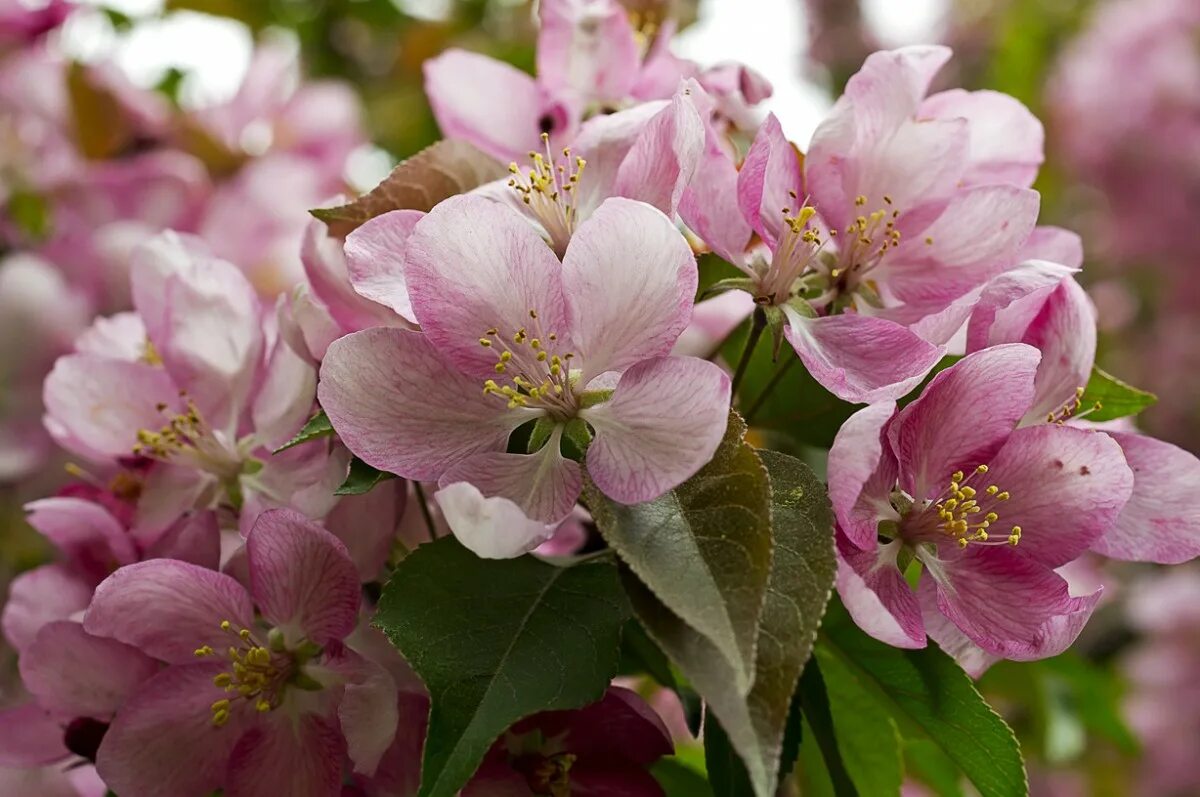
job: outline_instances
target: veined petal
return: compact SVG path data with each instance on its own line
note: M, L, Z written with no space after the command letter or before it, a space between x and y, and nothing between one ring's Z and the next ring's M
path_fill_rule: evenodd
M251 414L257 440L266 447L272 449L290 440L301 428L312 413L316 395L317 372L313 364L299 355L283 340L277 340L270 354L262 380L252 403Z
M423 62L425 91L444 137L464 139L502 161L518 159L539 144L539 118L544 104L541 91L532 77L507 64L480 54L457 49L451 49Z
M763 121L739 171L737 183L738 202L742 215L773 251L782 235L784 207L794 216L804 199L803 194L801 163L798 151L785 136L778 120L772 112Z
M324 526L344 544L351 559L358 569L360 580L365 583L378 580L389 555L407 504L408 483L399 480L393 484L382 484L365 494L342 497L324 520Z
M784 310L789 322L784 333L811 375L828 390L843 400L858 403L871 403L899 398L918 384L941 357L944 350L924 340L906 328L891 321L856 313L848 313L817 318L806 318L785 306Z
M530 410L508 410L501 400L484 394L482 383L449 367L425 334L406 330L377 328L348 335L332 344L322 365L318 394L322 405L346 447L372 466L410 478L425 480L437 479L450 466L473 453L502 449L511 431L534 416Z
M56 546L74 566L102 578L115 566L129 563L137 559L137 552L132 539L118 520L100 504L74 497L53 497L31 502L24 507L28 513L27 522Z
M1004 93L985 90L969 92L961 89L952 89L928 97L921 104L919 112L922 117L943 118L965 118L969 123L970 151L965 181L969 184L1006 184L1024 187L1031 186L1043 161L1044 130L1040 121L1017 99Z
M160 558L180 560L213 570L219 569L221 535L216 511L195 511L185 515L158 537L147 549L143 558L148 559Z
M586 102L620 101L628 96L638 75L641 55L626 9L616 0L545 0L539 4L540 29L537 46L538 81L550 89L577 93Z
M348 755L354 765L355 772L369 776L374 774L382 758L395 739L399 720L398 711L398 691L396 681L384 667L347 649L336 667L348 679L341 699L338 704L338 717L341 732L346 741Z
M615 197L606 201L572 238L561 266L563 290L567 301L571 338L583 362L582 385L605 371L622 371L639 361L667 354L689 322L698 278L694 257L684 238L665 215L646 204Z
M885 433L886 426L895 413L896 404L889 401L864 407L849 418L839 430L828 455L828 478L830 499L840 530L852 544L865 551L875 550L878 538L878 522L884 518L899 519L888 499L898 477L898 465Z
M486 497L470 482L460 481L442 487L434 496L448 524L458 540L466 547L482 558L502 559L515 557L534 549L552 536L555 526L528 517L516 503L502 496Z
M284 794L294 797L337 797L341 792L342 763L346 753L346 743L336 724L336 719L316 713L303 713L294 718L281 711L273 711L243 734L230 756L226 790L227 797L273 797Z
M1082 239L1077 233L1066 229L1046 225L1042 225L1035 228L1023 246L1017 259L1021 261L1042 260L1060 264L1072 269L1078 269L1082 267L1084 257Z
M1048 294L1076 270L1050 261L1033 260L1023 262L1015 268L991 279L983 289L971 314L967 334L967 349L973 351L1002 343L1020 342L1025 330L1037 315Z
M250 597L242 586L228 576L188 563L158 558L121 568L99 585L84 618L84 630L93 635L112 638L139 649L151 656L169 662L183 664L197 661L195 651L205 645L224 651L231 637L221 629L221 621L228 620L239 629L249 627L254 617Z
M837 589L840 597L857 625L871 636L895 647L906 648L923 648L926 644L926 634L916 596L896 566L896 541L889 546L876 546L869 550L861 549L839 534L837 538L838 558Z
M1115 524L1092 545L1094 550L1110 558L1131 561L1147 561L1168 564L1181 563L1200 555L1200 503L1196 501L1195 486L1200 483L1200 460L1190 453L1168 443L1134 433L1108 433L1121 447L1134 479L1132 493Z
M286 642L294 644L305 638L322 646L343 638L355 627L360 601L360 592L357 571L341 542L318 524L291 510L277 509L262 513L246 539L252 594L263 617L273 625L283 630Z
M446 361L479 378L493 377L498 351L479 344L490 328L507 342L520 330L541 328L546 334L557 333L562 347L567 348L569 332L562 289L562 265L536 231L517 212L480 196L466 195L449 198L420 220L409 237L405 268L414 313L426 336Z
M680 202L679 213L685 224L708 245L711 250L739 268L744 268L745 252L753 231L751 225L742 214L738 201L738 168L715 134L710 130L706 130L705 148L694 176Z
M641 132L619 167L614 187L614 194L648 203L672 217L696 169L704 149L705 126L690 96L690 89L685 88L675 94L668 106L653 117Z
M61 564L49 564L24 572L13 579L0 621L6 641L18 652L25 650L34 641L39 630L48 623L59 620L65 620L86 609L92 596L93 583Z
M952 51L945 46L924 45L905 47L873 53L865 60L861 69L847 81L845 93L858 107L862 135L869 141L887 136L905 121L915 116L934 76L951 57Z
M723 435L730 399L730 379L717 365L693 358L665 357L640 362L623 373L610 400L580 412L597 433L585 457L589 475L606 495L622 503L631 504L652 500L683 482L710 460Z
M396 324L397 320L389 308L411 321L411 308L407 314L395 309L390 302L379 300L352 285L353 275L348 262L349 236L345 244L340 238L330 235L324 223L314 218L306 228L301 251L301 260L308 281L313 293L344 333L374 326L388 326ZM402 264L402 260L389 251L387 265ZM403 283L402 270L398 275L388 274ZM407 291L403 299L407 307Z
M89 635L78 622L56 621L43 627L32 644L25 650L20 659L21 680L45 709L65 718L86 717L107 720L136 692L140 684L158 671L158 663L136 649L115 640Z
M987 349L968 356L935 376L919 398L900 411L888 432L892 446L901 465L901 487L918 500L931 498L945 488L956 471L970 472L979 464L988 464L1004 444L1026 411L1033 396L1033 382L1040 356L1036 349L1020 344L1008 344Z
M344 248L347 270L355 291L362 297L389 308L408 321L416 322L408 292L404 269L405 254L409 238L415 225L426 214L416 210L393 210L370 219L347 236Z

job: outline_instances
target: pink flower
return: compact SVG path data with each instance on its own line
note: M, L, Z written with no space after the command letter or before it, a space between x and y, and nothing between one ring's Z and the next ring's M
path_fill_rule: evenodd
M396 728L396 686L387 672L342 645L357 623L360 600L358 576L343 546L332 535L292 511L274 510L263 514L247 537L250 591L228 576L175 560L152 560L120 569L99 586L83 621L86 632L122 643L166 664L121 705L98 750L97 769L106 783L117 793L167 797L200 797L219 787L232 797L273 793L338 795L341 788L342 761L347 754L358 770L370 774L391 742Z
M601 701L579 710L544 712L517 723L496 742L475 775L462 792L463 797L531 797L548 794L642 797L661 797L662 788L646 769L661 757L674 752L670 736L660 717L633 691L613 685Z
M26 45L39 39L47 33L61 25L74 8L65 0L51 0L40 7L31 7L18 0L1 0L0 5L0 47Z
M627 199L608 199L573 235L561 264L534 229L512 211L486 199L468 196L448 199L414 225L402 262L414 316L424 332L377 328L349 335L331 345L321 368L319 399L345 444L371 466L417 480L439 480L439 502L457 536L482 556L513 556L537 546L571 510L582 487L580 466L559 452L564 433L578 441L586 423L595 434L585 457L590 476L604 493L626 504L653 499L685 480L709 460L722 434L729 401L729 379L717 366L700 360L667 356L690 316L697 277L691 250L669 219L650 206ZM537 420L546 443L532 455L506 452L508 437L518 426Z
M312 413L316 370L280 341L266 338L256 294L236 267L202 253L195 244L167 234L142 248L133 266L135 312L100 320L78 340L76 353L60 358L45 383L46 425L58 442L72 452L108 468L136 458L154 460L141 482L134 534L149 540L188 509L224 508L239 513L244 531L263 507L285 505L319 518L334 505L332 492L344 475L345 459L319 443L272 455L270 451L290 438Z
M1071 644L1093 609L1100 593L1074 598L1055 569L1075 560L1113 526L1130 496L1134 478L1117 444L1103 433L1055 424L1016 428L1033 402L1039 353L1024 344L1006 344L976 352L936 376L918 399L899 411L889 402L866 407L850 418L838 434L829 457L830 493L837 521L838 590L854 618L869 634L899 647L923 647L927 635L961 659L983 663L987 656L1026 660L1057 654ZM921 572L915 591L905 577Z
M705 70L668 52L673 25L651 28L652 43L644 52L626 9L616 0L548 0L539 5L539 29L536 79L505 63L475 53L452 49L424 63L425 88L442 132L447 137L464 139L503 161L515 160L540 147L540 134L550 134L557 146L570 145L586 119L626 108L637 102L671 97L682 78L693 78L717 100L713 121L747 122L746 108L770 95L770 86L762 77L739 65L727 64Z
M1023 423L1082 423L1091 409L1078 402L1092 372L1096 350L1095 310L1083 289L1073 280L1072 269L1035 260L994 280L984 291L968 326L968 351L1004 343L1026 343L1041 349L1042 357L1035 376L1035 394ZM1175 564L1200 556L1200 510L1191 499L1192 487L1200 482L1200 459L1180 448L1134 431L1105 431L1119 444L1134 475L1133 493L1114 525L1092 544L1094 550L1110 558Z

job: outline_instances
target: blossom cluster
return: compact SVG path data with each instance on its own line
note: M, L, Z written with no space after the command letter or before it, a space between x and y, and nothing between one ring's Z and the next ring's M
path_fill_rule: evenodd
M409 648L399 652L380 631L379 585L452 537L480 559L572 563L604 546L600 509L671 505L659 525L684 512L679 494L697 482L761 395L746 395L747 367L757 347L769 345L781 371L797 362L828 397L855 406L827 453L831 522L820 532L836 558L836 590L854 622L874 639L905 650L935 642L975 675L999 659L1025 661L1059 654L1075 641L1101 594L1073 594L1059 570L1090 551L1116 560L1179 563L1200 554L1200 519L1184 495L1200 483L1200 460L1117 422L1094 397L1097 311L1075 279L1085 258L1075 233L1038 224L1042 125L1019 101L997 92L929 89L951 52L931 45L871 54L802 152L775 116L756 111L772 87L742 64L697 65L671 53L672 24L639 19L615 1L542 0L536 78L480 55L452 49L425 63L426 92L447 142L470 145L438 168L478 166L474 184L427 188L428 206L391 201L397 181L418 180L415 156L371 195L306 216L340 191L347 152L362 141L354 100L339 85L295 85L294 62L269 46L257 54L241 91L226 105L183 113L103 68L63 64L32 37L0 63L7 207L34 202L52 222L45 230L7 218L4 321L24 343L4 358L20 381L4 418L2 476L27 478L56 448L69 458L70 483L25 505L28 522L56 548L56 558L14 580L0 625L18 655L24 700L0 715L0 763L67 780L79 794L178 797L212 794L413 795L439 755L432 742L443 694ZM672 750L671 733L641 695L608 681L583 709L547 700L488 743L453 790L466 795L662 794L648 767ZM80 92L122 119L115 140L93 141L81 125ZM702 281L697 256L721 259L732 277ZM646 524L635 529L648 549L675 539ZM740 325L745 350L722 359L720 343ZM636 582L646 565L613 542ZM741 552L703 553L737 570Z

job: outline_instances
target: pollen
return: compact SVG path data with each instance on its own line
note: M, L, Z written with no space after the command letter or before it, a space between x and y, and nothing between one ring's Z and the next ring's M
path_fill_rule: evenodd
M555 415L568 416L574 413L574 397L570 387L570 362L574 356L573 352L558 352L559 338L557 332L544 330L537 309L530 309L528 313L532 327L522 327L509 336L502 335L497 327L488 328L480 342L484 347L496 352L497 360L493 368L497 375L507 377L503 382L488 378L483 384L483 395L493 395L505 401L509 409L524 407L543 409Z
M586 159L572 155L570 148L561 149L561 158L556 157L551 148L549 134L542 133L543 152L529 152L531 168L524 172L515 161L509 165L510 178L507 185L515 190L523 203L542 226L556 251L561 256L578 221L578 207L574 198L586 165Z
M213 726L222 727L228 722L235 700L244 700L253 705L257 712L270 711L278 705L282 685L287 675L286 670L275 658L269 649L258 641L251 630L246 628L236 629L228 619L220 623L220 629L233 637L235 643L228 647L226 653L230 668L213 677L213 686L223 690L228 696L211 703L211 718ZM205 658L216 655L212 647L205 645L195 650L195 656Z
M1017 545L1021 535L1020 526L1013 526L1011 532L1002 540L993 540L988 530L1000 520L999 504L1010 499L1010 494L994 484L989 484L980 491L969 482L988 473L989 467L984 464L978 466L968 475L960 470L952 474L947 488L940 499L934 502L933 508L937 515L939 530L956 541L960 547L965 548L972 543Z

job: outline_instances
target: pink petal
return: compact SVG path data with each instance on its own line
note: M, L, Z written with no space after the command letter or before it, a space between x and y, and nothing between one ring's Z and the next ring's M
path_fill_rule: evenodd
M407 502L407 483L398 480L394 485L383 484L362 495L343 497L325 519L324 526L345 545L348 554L358 570L360 580L365 583L378 580L389 555Z
M316 395L316 370L309 361L295 353L289 345L281 340L276 342L270 355L261 384L254 398L251 410L256 438L266 448L273 449L290 440L303 426L312 413Z
M594 0L588 3L577 0L546 0L539 5L540 32L538 37L537 56L538 81L550 89L578 93L585 102L619 101L628 97L639 71L641 51L625 8L614 0Z
M922 577L921 591L936 589L936 604L939 610L973 641L986 651L1000 657L1021 661L1029 661L1056 655L1070 646L1090 616L1100 596L1100 591L1084 597L1071 597L1065 581L1050 569L1006 547L982 549L970 545L954 561L945 563L946 584L937 584L927 575Z
M123 526L109 511L99 504L73 497L54 497L31 502L24 507L29 512L27 522L56 546L72 564L84 571L102 578L116 567L137 560L137 553L133 541Z
M277 509L262 513L247 538L252 595L264 619L284 631L285 641L292 645L305 638L319 645L342 639L355 627L360 601L357 571L340 541L318 524L291 510Z
M274 711L243 735L232 752L225 792L228 797L277 797L285 793L289 797L337 797L341 792L342 761L346 753L346 744L333 719L310 713L291 718L284 712Z
M1018 261L1043 260L1064 265L1072 269L1078 269L1082 267L1084 257L1082 239L1078 234L1072 231L1057 227L1043 225L1035 228L1020 251Z
M80 455L96 459L129 457L137 441L137 432L142 429L158 430L166 421L157 408L158 402L173 402L178 391L164 370L141 363L107 359L95 355L77 354L60 358L45 381L43 397L48 414L66 433L61 442Z
M778 120L772 112L762 123L738 174L738 203L742 214L773 251L781 237L785 207L794 215L804 200L800 157L797 150L786 138Z
M1067 276L1046 298L1039 312L1024 332L1021 340L1042 350L1042 359L1035 381L1035 397L1027 417L1039 419L1062 408L1064 404L1074 399L1076 389L1087 386L1095 359L1097 338L1095 309L1086 293L1073 278ZM1003 327L1003 318L993 325L993 334L1005 334L998 327Z
M691 321L677 340L670 354L678 356L692 356L708 359L731 333L752 314L755 304L750 294L744 291L732 290L694 304Z
M78 336L75 342L76 352L101 355L110 358L137 362L145 353L147 339L145 327L139 315L135 312L123 312L106 317L96 318L88 329Z
M589 475L606 495L622 503L631 504L652 500L679 485L710 460L723 435L730 399L730 378L715 364L693 358L663 357L638 363L623 373L610 400L579 412L595 429L596 436L585 457Z
M97 756L96 767L104 782L117 794L145 797L181 797L185 795L204 795L225 784L226 765L244 727L240 713L235 713L224 727L214 727L210 705L225 694L211 682L224 667L221 663L169 666L141 686L136 695L124 705L105 735Z
M399 719L397 705L398 692L396 682L388 671L377 664L351 653L347 658L351 666L342 670L350 676L338 708L338 716L341 732L346 741L348 756L354 764L354 771L368 776L373 774L396 736Z
M202 499L206 496L211 497L217 486L217 478L211 474L189 466L166 463L154 463L143 482L136 509L134 524L131 532L140 542L147 543L155 540L182 517L204 503Z
M1076 558L1099 540L1116 521L1132 492L1134 477L1116 441L1102 432L1049 424L1015 430L993 461L986 481L1010 493L1012 498L998 504L994 510L1001 516L997 524L1004 534L1015 524L1021 527L1022 535L1016 549L1018 553L1049 567L1058 567Z
M563 457L560 452L561 428L559 426L540 450L531 454L513 454L502 452L490 452L477 454L462 461L443 474L439 481L441 487L460 481L470 482L486 497L499 496L508 499L520 507L528 518L547 524L556 525L569 515L581 491L582 477L578 464Z
M978 678L1001 658L986 651L975 643L947 618L937 607L937 590L925 587L918 589L918 599L921 605L923 621L929 638L933 639L942 650L949 655L973 678Z
M327 226L314 218L306 229L301 252L301 259L307 279L312 291L343 331L347 332L377 326L393 325L396 321L394 314L385 305L389 303L372 301L368 294L359 294L351 283L352 277L348 260L349 256L341 239L329 234Z
M34 700L15 707L0 710L0 766L26 768L38 767L67 758L70 754L63 744L63 728Z
M1010 344L990 348L968 356L935 376L919 398L901 410L889 430L890 441L901 464L901 486L918 500L930 498L944 489L955 471L971 472L977 465L988 464L1004 444L1026 411L1033 394L1033 381L1039 359L1037 350L1021 344Z
M1039 312L1046 298L1062 281L1073 273L1074 269L1052 262L1035 260L1024 262L1013 269L991 279L983 289L971 314L967 335L967 350L974 351L1001 343L1020 342L1025 330Z
M715 134L707 130L704 151L694 176L679 204L679 214L688 227L705 242L711 250L740 269L745 258L745 250L753 231L750 224L743 215L738 204L738 168Z
M917 385L942 356L944 349L927 342L903 326L887 320L856 313L810 318L803 317L785 306L784 310L789 322L784 333L811 375L828 390L844 400L856 403L870 403L898 399Z
M861 69L847 81L845 93L859 108L862 132L870 140L876 137L885 136L905 121L917 114L928 87L934 76L949 59L952 53L946 46L912 46L874 53L866 59Z
M426 214L415 210L394 210L370 219L347 236L344 251L350 281L359 295L391 309L406 320L416 322L407 288L404 270L404 258L409 237L415 225Z
M442 487L434 496L450 529L463 545L482 558L498 559L513 558L536 548L552 536L556 525L529 518L515 502L502 496L487 497L469 482L459 481Z
M840 535L837 539L839 556L836 586L840 597L857 625L871 636L895 647L906 648L923 648L926 644L926 633L916 596L897 568L894 548L880 547L876 550L861 550Z
M86 717L107 720L137 691L141 683L157 673L158 663L135 649L118 641L89 635L78 622L57 621L43 627L34 642L24 652L20 660L21 676L25 685L43 708L65 718Z
M848 540L864 551L875 550L878 538L878 522L883 518L899 519L888 498L898 476L898 466L884 432L896 409L895 402L882 402L862 408L848 419L839 430L828 455L828 474L829 494L839 527Z
M563 290L566 296L575 352L583 359L581 385L606 371L622 371L641 360L668 354L689 321L698 277L694 257L684 238L666 216L650 206L627 199L609 198L573 236L561 266Z
M13 579L0 621L6 641L19 652L25 650L34 640L39 630L48 623L59 620L65 620L87 608L93 592L92 582L60 564L49 564L24 572Z
M534 229L511 209L477 195L455 196L441 203L418 223L409 238L405 269L414 312L429 340L447 361L483 379L493 375L498 352L478 342L493 327L507 340L521 328L535 329L530 310L537 311L537 321L546 334L557 332L565 347L564 333L568 332L558 259Z
M164 661L183 664L196 661L195 650L207 644L219 651L229 646L230 632L220 630L221 621L228 620L239 629L249 627L253 619L253 607L245 590L229 576L180 561L157 559L122 567L98 586L84 619L84 628L89 634L116 639Z
M352 334L332 344L322 365L318 394L320 402L347 447L371 466L417 480L436 480L449 466L472 454L490 450L502 450L511 430L535 416L526 409L507 410L503 400L483 394L482 382L450 368L426 334L397 329L376 328Z
M397 706L399 721L394 741L381 761L373 777L364 784L366 793L372 797L414 797L417 793L419 785L422 753L429 711L429 700L425 695L409 692L402 692L398 695Z
M1147 561L1168 564L1181 563L1200 555L1200 508L1195 499L1195 488L1200 482L1200 463L1194 455L1171 444L1141 435L1128 433L1108 433L1121 447L1134 479L1132 494L1113 527L1092 545L1093 549L1110 558L1131 561Z
M971 92L955 89L929 96L921 105L919 113L922 117L943 118L963 118L968 121L970 134L970 156L965 180L970 184L1008 184L1023 187L1031 187L1043 159L1044 130L1040 122L1021 102L1006 94L988 90Z
M681 91L673 97L670 104L649 121L620 165L613 191L615 195L646 202L667 214L673 216L696 169L704 149L705 127L689 95Z
M613 113L594 116L583 123L570 148L573 155L584 158L586 162L584 175L573 191L573 205L577 208L576 219L586 219L608 197L618 195L615 187L623 165L633 148L645 139L641 145L643 149L659 142L659 137L643 135L651 128L650 121L661 118L660 123L666 121L674 112L670 101L657 100L638 104ZM524 206L519 195L504 183L504 196L514 206Z
M525 152L538 146L540 130L538 122L543 106L541 91L530 76L503 62L478 54L452 48L422 63L425 91L444 137L466 140L492 156L505 161L524 157Z
M147 549L143 558L148 559L162 558L179 560L212 570L219 570L221 534L216 511L198 511L186 514L164 532Z

